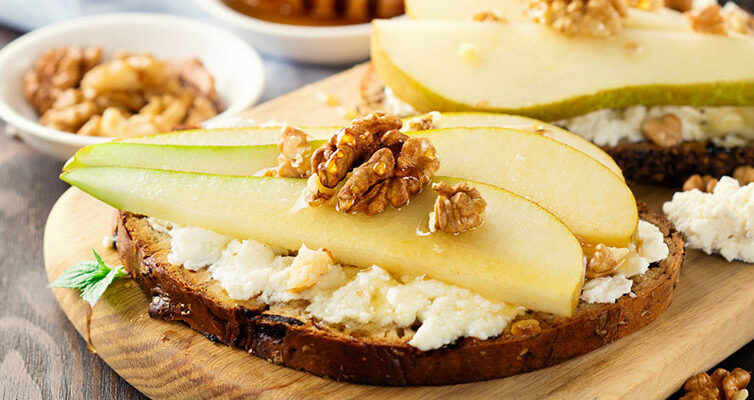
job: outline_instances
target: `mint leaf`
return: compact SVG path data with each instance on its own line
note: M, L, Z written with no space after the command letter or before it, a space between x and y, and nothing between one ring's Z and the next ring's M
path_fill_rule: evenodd
M104 263L98 253L93 250L96 261L89 261L81 262L71 267L67 270L50 285L52 287L71 288L80 290L82 299L93 305L95 304L112 282L121 277L127 275L122 266L113 268Z

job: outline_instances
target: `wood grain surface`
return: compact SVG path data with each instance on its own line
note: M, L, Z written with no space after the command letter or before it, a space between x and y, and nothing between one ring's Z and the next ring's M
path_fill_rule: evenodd
M711 367L754 338L754 291L750 288L754 277L754 266L738 263L728 263L720 258L689 250L674 302L665 314L647 328L587 355L548 369L494 381L441 387L393 388L362 386L335 382L273 365L234 349L212 343L182 324L150 319L146 314L147 299L132 280L124 279L115 284L91 312L91 323L87 325L88 306L81 301L76 292L64 289L53 290L63 309L81 334L90 338L94 349L117 372L147 396L162 398L256 397L265 398L447 398L451 397L539 399L546 398L619 398L660 399L672 394L689 375ZM109 262L117 263L116 252L103 248L102 239L109 231L112 209L72 188L64 194L52 210L45 232L45 255L48 277L51 281L73 263L90 258L91 247L102 251ZM344 109L354 104L361 69L357 68L263 105L249 112L247 117L284 120L303 125L341 123ZM649 187L637 187L637 196L657 209L673 192ZM327 106L317 99L317 90L340 98L341 106Z

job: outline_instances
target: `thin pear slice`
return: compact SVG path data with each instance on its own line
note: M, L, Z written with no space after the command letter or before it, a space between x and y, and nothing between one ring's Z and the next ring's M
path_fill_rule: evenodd
M468 112L451 113L439 113L434 119L434 124L437 129L464 127L498 127L529 131L534 131L578 150L593 158L611 170L622 179L624 179L621 169L610 156L597 146L585 139L573 133L559 127L534 119L520 116L494 113Z
M429 137L437 150L442 164L437 174L478 181L503 188L537 203L557 216L578 236L587 243L626 246L630 241L638 222L636 203L631 191L620 178L605 166L583 153L556 141L535 133L501 128L456 128L416 132L418 136ZM66 166L65 171L88 166L113 166L151 168L230 175L252 175L261 169L275 166L278 149L273 145L238 147L166 146L116 143L105 143L82 150ZM314 142L311 146L318 147L320 143Z
M192 146L240 146L257 145L277 143L277 137L283 127L249 127L245 128L228 128L202 129L182 131L147 136L123 138L110 143L131 143ZM336 127L308 127L304 129L313 140L328 139L340 128Z
M735 105L754 105L754 38L742 35L725 36L673 31L630 29L610 38L568 37L538 24L509 23L503 24L445 21L399 20L374 20L372 40L372 59L378 73L397 96L421 112L481 110L525 115L550 121L571 117L604 108L621 108L639 104L647 105L680 104L696 106Z
M301 208L297 204L306 184L304 179L220 176L144 169L99 167L78 169L63 174L62 179L116 208L172 221L183 225L198 226L240 238L251 238L289 249L297 249L304 243L311 248L326 247L338 262L359 266L379 265L398 277L427 275L474 291L494 301L523 305L527 308L570 316L578 302L583 276L582 248L579 242L558 219L537 205L511 193L488 185L473 183L488 203L484 225L474 230L457 236L439 232L429 234L423 233L436 196L430 189L412 198L410 204L399 210L391 208L376 216L342 214L331 207ZM460 181L448 178L437 178L452 184Z
M134 167L214 174L249 176L278 164L277 158L280 153L276 144L267 144L246 146L200 145L172 145L114 142L85 146L64 164L63 171L86 167L103 166ZM311 143L315 146L320 145L322 141Z
M79 152L65 165L64 170L87 166L128 166L185 171L195 171L194 167L184 167L160 159L160 152L150 144L185 146L241 146L275 144L281 127L267 128L258 128L193 130L118 140L104 145L87 147ZM519 116L491 113L445 113L436 118L435 124L439 128L468 127L500 127L524 130L539 130L542 134L579 150L599 161L622 178L622 172L613 159L598 147L581 137L556 126L537 120ZM275 166L266 162L275 158L269 154L267 158L259 154L253 162L248 160L250 166L229 174L238 175L250 175L262 168ZM339 129L334 127L301 127L315 142L315 149L320 143L317 139L327 139ZM208 166L195 172L218 173L227 173L223 162L212 167ZM144 145L140 147L122 146L124 142ZM209 155L210 150L203 150L196 156ZM235 153L225 153L235 160ZM194 150L184 149L188 156ZM181 149L175 149L175 154L180 153ZM243 151L236 156L244 156Z
M525 15L531 0L406 0L405 3L407 15L414 19L431 20L448 20L471 21L475 15L481 12L490 12L506 22L531 22L530 18ZM690 31L690 26L682 13L666 8L662 8L655 11L646 11L634 8L629 8L627 17L623 21L625 27L635 28L669 30Z

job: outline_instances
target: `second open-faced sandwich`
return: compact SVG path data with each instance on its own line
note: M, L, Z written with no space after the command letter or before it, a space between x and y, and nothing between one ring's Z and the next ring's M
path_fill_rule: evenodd
M637 181L677 185L693 174L727 175L740 165L754 164L754 69L754 17L731 2L722 8L717 3L681 1L571 0L453 1L407 0L409 20L375 21L371 56L376 72L365 77L362 93L367 108L388 110L406 115L438 111L491 111L535 117L563 127L602 147L615 159L627 178Z
M662 314L672 299L683 256L683 240L664 216L637 203L616 167L599 148L566 131L537 131L480 127L457 127L412 131L420 121L405 123L392 115L372 114L335 131L331 128L258 128L194 131L125 140L83 148L66 166L62 179L120 210L116 243L125 267L150 299L150 316L185 322L209 338L277 363L334 379L378 385L438 385L497 378L557 364L590 351L640 329Z

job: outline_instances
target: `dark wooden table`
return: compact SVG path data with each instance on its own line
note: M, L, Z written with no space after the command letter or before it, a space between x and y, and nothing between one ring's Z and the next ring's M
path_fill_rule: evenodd
M66 190L67 185L57 179L62 164L35 152L16 139L4 133L5 129L0 121L0 399L141 399L145 397L117 375L98 357L87 350L86 342L79 336L58 305L48 286L43 264L42 241L45 222L50 209L59 196ZM298 66L267 60L268 86L263 99L269 99L340 70L336 68L319 68L308 66ZM754 343L750 343L720 364L726 368L741 367L754 371ZM0 47L16 37L17 33L0 28Z

